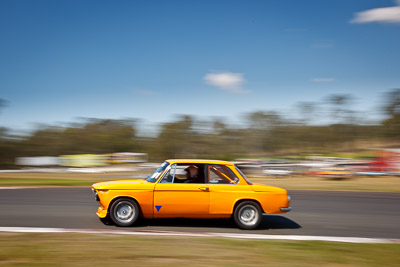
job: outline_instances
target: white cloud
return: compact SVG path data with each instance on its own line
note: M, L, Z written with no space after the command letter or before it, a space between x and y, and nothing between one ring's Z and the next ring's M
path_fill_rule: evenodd
M217 73L210 73L205 75L204 80L207 84L214 86L220 89L229 93L236 94L240 94L249 93L249 91L243 89L242 87L246 80L245 79L241 73L221 72Z
M315 78L310 80L312 81L310 82L321 83L328 83L337 81L333 78Z
M375 22L382 23L400 23L400 0L396 1L397 6L380 8L372 9L356 13L354 18L349 22L353 23L371 23Z

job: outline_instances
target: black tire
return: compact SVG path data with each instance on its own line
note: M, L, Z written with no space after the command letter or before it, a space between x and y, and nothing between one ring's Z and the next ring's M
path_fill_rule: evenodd
M262 219L262 211L258 203L251 201L244 201L237 205L234 211L234 220L237 226L242 229L249 230L256 229L259 225Z
M115 225L123 227L130 226L136 222L139 216L139 212L140 212L139 206L134 200L127 198L122 198L117 200L111 205L110 212L110 217L113 222Z

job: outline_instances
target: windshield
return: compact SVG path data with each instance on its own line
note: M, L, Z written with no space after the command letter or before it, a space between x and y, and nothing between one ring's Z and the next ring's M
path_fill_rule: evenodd
M243 173L236 165L235 167L236 169L241 175L249 185L250 185L254 184L248 180L248 179Z
M160 174L164 172L164 171L169 165L169 163L168 162L164 162L155 172L146 179L146 181L153 183L155 183L157 180Z

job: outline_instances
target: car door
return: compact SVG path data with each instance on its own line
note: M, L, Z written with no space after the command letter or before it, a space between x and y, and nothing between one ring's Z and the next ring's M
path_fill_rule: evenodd
M210 193L208 184L202 183L189 183L179 182L177 176L177 172L187 165L181 165L174 164L165 174L156 185L154 191L154 218L171 217L206 217L209 213Z
M210 215L225 215L227 216L232 214L234 204L239 200L246 197L251 191L246 183L246 185L238 184L239 180L232 170L227 166L215 164L211 165L211 163L208 167L208 172L210 191Z

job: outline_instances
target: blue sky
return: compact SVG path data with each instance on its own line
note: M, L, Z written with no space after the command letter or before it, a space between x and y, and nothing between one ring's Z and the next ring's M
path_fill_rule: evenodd
M120 119L125 118L138 118L147 123L159 123L173 120L176 114L189 114L205 118L217 116L233 121L245 113L262 110L292 111L298 101L320 101L329 94L350 94L355 97L354 108L372 116L382 101L382 93L400 86L400 1L372 0L340 0L322 1L318 0L210 1L79 1L1 0L0 6L0 97L9 103L0 112L0 126L16 129L30 129L37 123L55 124L73 122L79 117Z

